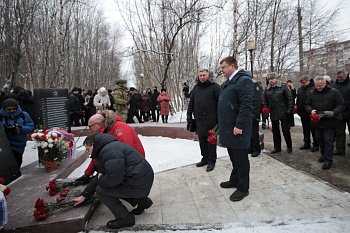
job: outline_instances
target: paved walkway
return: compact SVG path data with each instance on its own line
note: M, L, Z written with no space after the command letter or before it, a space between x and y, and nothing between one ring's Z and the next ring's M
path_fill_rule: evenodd
M333 188L329 184L310 175L294 169L262 153L258 158L250 158L251 165L250 190L250 195L240 202L230 202L229 197L235 189L223 189L219 187L219 183L228 179L231 169L231 164L228 156L218 159L215 170L209 173L205 172L205 167L197 168L191 165L155 174L154 184L150 196L155 204L143 214L136 217L136 225L128 230L186 229L220 229L225 225L235 223L250 224L254 222L267 223L277 221L309 220L314 221L320 221L325 218L335 218L345 222L346 228L344 232L350 232L350 194ZM105 226L106 222L114 218L112 214L104 205L100 205L88 225L87 229L106 230Z

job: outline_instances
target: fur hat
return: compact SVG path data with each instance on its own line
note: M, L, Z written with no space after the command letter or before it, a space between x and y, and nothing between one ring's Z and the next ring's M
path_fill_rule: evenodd
M4 100L1 104L2 108L4 108L4 109L11 106L18 107L19 103L18 101L12 98L8 98Z

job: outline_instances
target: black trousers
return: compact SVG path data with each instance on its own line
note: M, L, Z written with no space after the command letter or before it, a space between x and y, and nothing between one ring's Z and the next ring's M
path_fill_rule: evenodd
M281 121L281 126L283 135L286 142L287 148L292 148L292 142L290 130L289 120L287 117L286 119L274 120L272 120L272 130L273 136L274 148L278 150L281 150L281 137L280 128L279 126Z
M202 158L202 162L215 165L217 157L217 146L216 144L212 144L207 141L207 136L200 136L198 135L199 142Z
M16 151L12 150L14 156L17 164L19 169L20 167L21 169L21 165L23 162L23 153L20 153Z
M256 151L261 152L260 142L259 133L259 120L255 119L252 119L252 130L251 143L251 147L252 151Z
M315 128L311 127L311 121L309 117L301 117L301 121L303 130L303 142L306 144L311 145L311 136L312 134L313 142L313 146L319 146L317 140L315 133Z
M122 203L119 198L115 197L105 196L99 196L100 200L108 207L115 217L116 219L120 219L124 218L129 215L129 211L128 210Z
M345 134L346 129L346 125L347 125L349 130L350 130L350 119L342 119L344 120L339 120L337 121L336 136L336 148L337 152L341 153L345 153L346 137L346 132Z
M316 128L316 136L320 147L321 153L321 155L324 160L329 162L332 163L333 155L334 144L334 140L336 132L336 129L330 128L325 128L327 129L321 128Z
M161 115L162 121L164 123L168 123L168 115Z
M245 192L249 191L249 179L250 165L248 157L248 149L227 148L233 168L230 177L230 182L234 184L237 184L237 189L243 192Z
M155 122L159 122L159 116L160 114L159 113L160 111L156 109L152 109L151 112L152 116L152 120Z

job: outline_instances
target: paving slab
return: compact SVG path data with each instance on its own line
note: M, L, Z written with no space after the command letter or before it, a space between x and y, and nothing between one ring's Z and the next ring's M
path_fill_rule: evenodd
M136 217L136 225L127 230L145 230L172 229L176 226L186 226L185 229L221 228L226 224L234 223L265 222L282 221L304 219L319 219L324 217L337 218L350 218L350 193L336 189L328 183L310 175L302 171L298 171L262 153L258 158L250 158L251 168L251 184L250 195L240 202L230 202L229 197L236 189L223 189L219 187L219 183L228 179L231 169L231 163L228 156L218 159L215 170L209 173L205 171L205 167L197 168L194 164L155 174L155 184L149 197L154 200L154 205L141 215ZM88 224L87 229L107 230L105 226L106 222L114 218L112 214L102 203ZM130 211L132 206L128 205ZM102 212L104 214L96 214Z

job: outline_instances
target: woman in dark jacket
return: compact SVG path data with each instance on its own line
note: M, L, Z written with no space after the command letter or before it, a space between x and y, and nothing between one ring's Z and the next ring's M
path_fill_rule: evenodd
M34 129L34 123L28 113L22 110L17 100L10 98L8 98L1 103L0 116L0 121L5 131L8 140L11 146L12 151L15 157L18 167L20 168L23 161L23 154L26 146L27 138L27 134L31 133Z
M115 229L128 226L133 226L135 223L134 215L138 215L153 204L152 200L148 198L154 179L154 173L150 164L133 148L123 143L116 141L115 137L108 134L101 134L97 133L89 136L85 139L84 144L92 159L97 159L95 166L98 175L92 179L81 195L73 200L79 204L84 202L86 198L91 197L96 190L100 199L112 212L116 219L108 222L107 227ZM130 214L126 207L121 203L120 199L124 199L133 206L138 206Z

